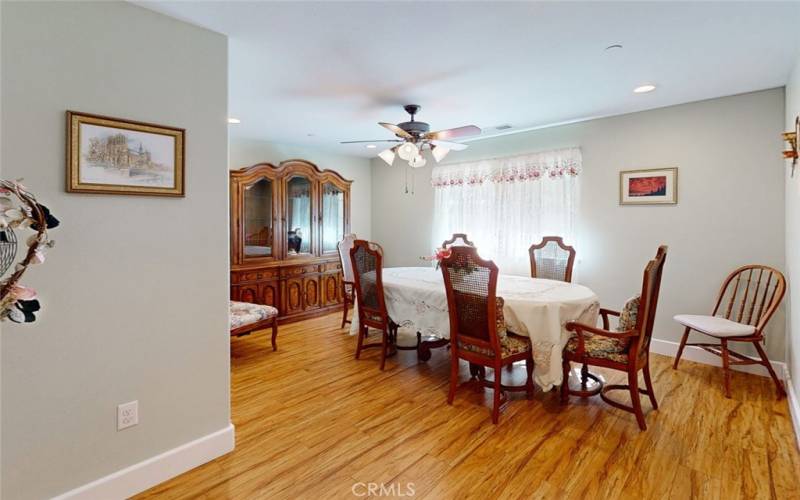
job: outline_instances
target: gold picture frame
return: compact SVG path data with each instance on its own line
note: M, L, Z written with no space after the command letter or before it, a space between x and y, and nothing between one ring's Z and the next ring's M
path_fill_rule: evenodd
M620 171L619 205L673 205L678 203L678 167L661 168Z
M66 191L73 193L139 195L185 197L184 182L185 129L73 111L67 111Z

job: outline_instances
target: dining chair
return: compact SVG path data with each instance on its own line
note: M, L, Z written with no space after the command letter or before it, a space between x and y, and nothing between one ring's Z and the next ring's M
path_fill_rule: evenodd
M642 288L640 294L628 300L621 312L600 308L603 324L602 329L592 325L570 322L566 325L567 330L574 333L563 350L563 378L561 388L561 404L567 404L570 394L576 394L569 389L568 380L571 362L577 362L589 365L609 368L627 372L628 378L628 385L605 385L600 388L599 393L602 399L612 406L635 414L640 430L647 430L639 394L647 394L655 411L658 407L651 380L649 365L649 350L656 313L663 268L667 252L667 246L660 246L655 258L648 263L644 271ZM632 401L632 406L628 406L608 398L606 393L615 390L628 390ZM609 316L615 316L619 318L616 331L610 330ZM638 373L642 370L646 389L640 389L638 385Z
M357 337L357 346L355 358L359 360L362 349L380 347L381 351L380 369L384 370L386 357L395 353L394 347L396 340L397 327L389 318L385 303L382 275L382 252L379 245L363 240L355 240L350 251L351 264L354 271L354 285L358 307L358 313L359 327ZM382 332L381 342L364 343L370 326Z
M567 282L571 282L574 262L576 254L576 250L571 246L564 244L562 237L556 236L545 236L540 243L532 245L529 249L529 254L531 270L531 277L555 280Z
M508 332L503 315L503 299L496 296L497 283L499 272L497 266L491 261L481 259L473 246L454 246L450 255L441 262L449 311L451 358L450 384L447 403L453 403L458 384L459 360L464 359L470 363L471 377L468 384L494 388L492 422L498 424L500 407L508 401L503 391L526 391L528 399L532 399L534 390L532 376L534 366L530 339ZM507 386L502 384L502 367L523 359L526 363L527 377L525 386ZM493 368L494 381L486 381L484 367Z
M351 305L354 304L354 291L353 287L354 277L352 262L349 253L357 237L353 232L345 235L337 245L342 270L343 278L341 290L342 290L343 306L343 315L341 329L351 322L348 318L348 312Z
M685 328L673 367L676 370L685 346L697 346L722 358L725 396L731 398L730 386L731 366L758 364L762 365L767 369L777 388L777 399L787 396L783 385L777 376L761 344L764 339L764 329L785 295L786 284L785 277L777 270L771 267L762 265L746 265L735 270L727 277L721 286L715 306L710 316L698 315L678 315L673 318ZM730 349L728 344L732 342L752 343L761 359L755 359ZM715 339L720 343L687 343L688 337L692 329ZM720 307L725 303L724 309Z
M475 244L471 241L470 241L465 233L454 233L450 239L445 240L442 244L441 248L448 248L452 246L464 246L475 247ZM457 242L460 240L458 244Z

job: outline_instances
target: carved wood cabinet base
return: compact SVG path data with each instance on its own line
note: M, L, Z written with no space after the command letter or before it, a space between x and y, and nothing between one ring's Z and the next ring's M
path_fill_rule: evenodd
M324 314L340 309L343 299L341 295L342 281L341 265L337 259L320 259L300 264L283 264L276 266L231 270L231 299L239 301L270 305L280 310L279 323L286 323Z
M286 323L328 313L342 307L342 272L336 245L350 229L350 182L331 170L322 171L315 165L303 160L288 160L277 166L265 163L230 172L231 208L231 300L270 305L279 309L279 323Z

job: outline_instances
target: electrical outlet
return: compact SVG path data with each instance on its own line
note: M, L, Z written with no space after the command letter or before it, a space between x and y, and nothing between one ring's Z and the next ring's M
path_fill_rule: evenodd
M130 402L118 405L117 410L117 430L119 431L138 424L138 401L132 401Z

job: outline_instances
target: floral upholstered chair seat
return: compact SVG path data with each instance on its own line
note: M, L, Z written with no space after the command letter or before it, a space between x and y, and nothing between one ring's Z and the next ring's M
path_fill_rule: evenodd
M622 363L627 363L628 359L628 351L630 344L630 339L626 338L622 339L596 335L587 332L583 334L584 336L584 352L588 357L604 359ZM621 312L618 325L616 329L619 332L623 332L633 329L636 325L641 296L637 295L627 300ZM571 353L577 352L578 347L578 340L577 335L573 335L567 343L566 350Z
M230 329L234 330L243 326L255 323L278 316L278 310L272 306L257 304L234 301L230 301Z
M619 339L606 337L584 333L584 351L587 356L593 358L607 359L622 363L627 363L628 359L628 355L627 351L629 342L625 339ZM572 353L576 352L578 348L578 339L574 335L567 343L566 350Z
M498 340L500 341L501 353L501 358L506 358L516 354L531 350L531 346L530 339L509 333L506 324L503 311L504 301L503 297L496 297L496 319ZM478 353L490 357L494 357L494 351L480 346L459 341L459 348L464 350Z

